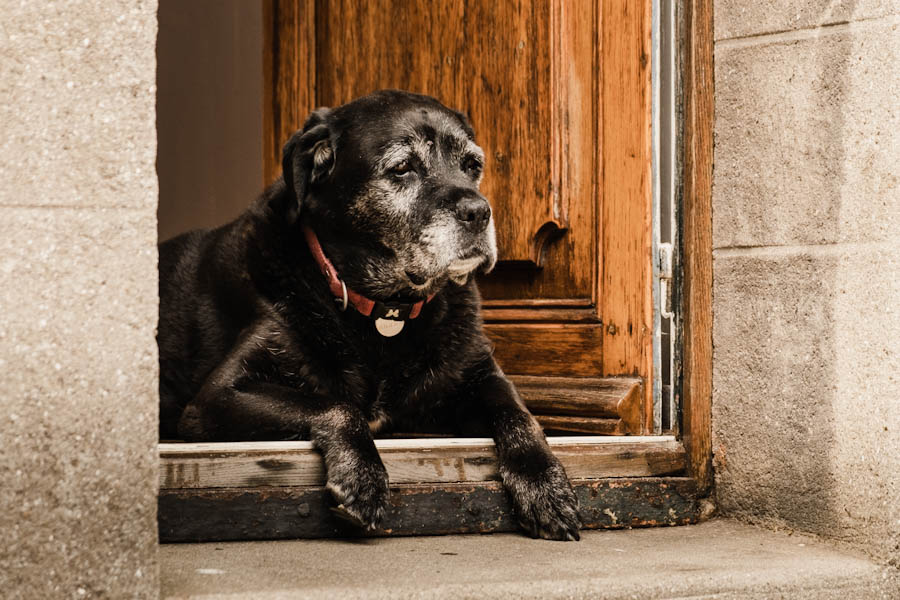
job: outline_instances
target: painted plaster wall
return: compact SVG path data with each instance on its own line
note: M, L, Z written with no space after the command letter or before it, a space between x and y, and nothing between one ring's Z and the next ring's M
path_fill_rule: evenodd
M5 598L151 598L158 594L156 521L158 373L155 334L157 315L155 71L156 2L151 0L84 0L71 2L0 0L0 125L0 404L0 594Z
M767 525L808 531L849 543L900 567L900 250L900 2L887 0L782 0L776 3L749 3L738 0L715 1L716 106L714 200L714 380L713 419L717 496L722 513Z

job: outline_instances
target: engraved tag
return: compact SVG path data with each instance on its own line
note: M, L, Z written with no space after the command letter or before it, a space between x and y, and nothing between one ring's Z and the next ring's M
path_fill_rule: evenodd
M401 332L406 321L389 319L379 318L375 320L375 327L380 334L385 337L392 337Z

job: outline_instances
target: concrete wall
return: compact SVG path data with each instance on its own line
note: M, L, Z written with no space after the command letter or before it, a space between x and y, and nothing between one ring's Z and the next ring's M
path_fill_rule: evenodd
M785 0L775 3L718 0L715 4L716 99L714 205L714 446L718 502L723 513L771 526L800 529L848 542L900 567L900 243L900 2L888 0Z
M162 241L189 229L219 225L232 219L245 209L263 189L262 105L263 99L262 2L240 0L160 0L159 6L157 127L158 131L159 235Z
M157 318L155 69L156 1L88 0L77 2L27 2L0 0L0 125L0 403L0 594L5 598L151 598L158 593L156 524L158 367L154 332Z

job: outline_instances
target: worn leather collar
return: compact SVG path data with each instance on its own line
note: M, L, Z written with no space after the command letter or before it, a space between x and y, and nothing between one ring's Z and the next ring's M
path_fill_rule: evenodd
M303 232L309 248L320 270L327 281L329 288L342 311L346 310L347 306L351 305L362 315L376 319L387 319L400 321L418 318L424 304L432 299L433 295L424 300L413 303L383 302L370 299L349 288L339 276L337 270L325 254L314 231L310 227L303 225Z

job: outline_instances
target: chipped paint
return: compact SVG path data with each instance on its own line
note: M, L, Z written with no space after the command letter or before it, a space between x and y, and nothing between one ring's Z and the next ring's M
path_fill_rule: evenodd
M390 502L383 529L373 532L362 532L337 522L330 513L331 499L324 487L291 487L161 490L159 500L159 530L161 542L184 542L265 539L413 535L514 531L518 529L517 519L511 511L507 494L499 481L473 483L413 484L392 485ZM697 522L702 505L694 481L688 478L610 478L595 480L577 480L573 482L586 529L680 525ZM298 508L304 505L308 516L298 519ZM441 468L456 469L458 464L450 462Z

